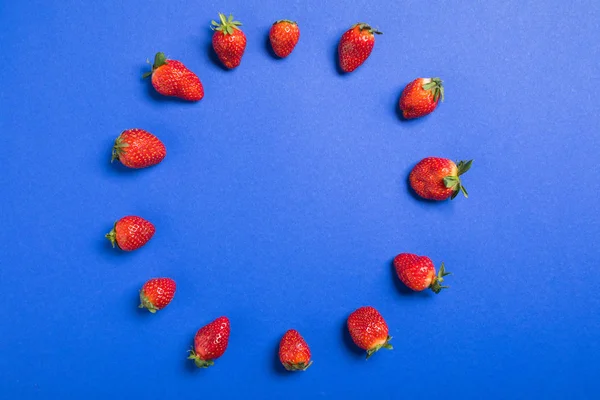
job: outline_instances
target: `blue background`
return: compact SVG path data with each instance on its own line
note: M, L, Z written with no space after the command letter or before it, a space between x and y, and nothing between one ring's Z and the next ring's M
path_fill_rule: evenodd
M597 200L600 189L598 88L600 84L600 3L596 1L408 1L357 0L344 5L336 1L151 1L29 1L0 2L1 87L1 217L0 392L5 399L56 398L228 398L245 395L251 398L377 397L382 398L597 398L595 384L600 372L600 309L597 240L600 230ZM413 165L426 155L476 160L463 180L472 197L443 203L420 202L407 188L406 178ZM194 105L157 96L140 77L157 50L183 62L201 78L207 95ZM135 172L109 162L112 142L122 129L144 127L164 140L169 154L160 166ZM439 295L406 293L395 276L390 262L399 251L425 254L454 273L446 280L452 287ZM388 321L395 350L382 351L367 362L345 334L346 315L361 305L374 305ZM427 118L411 122L400 121L396 106L402 87L418 76L440 76L446 84L446 102ZM242 22L249 43L240 68L227 72L214 62L209 24L219 11L230 12ZM232 330L228 352L209 370L195 370L185 356L197 329L222 314L231 318ZM339 75L335 65L337 41L347 27L363 20L383 30L368 61L351 75ZM130 254L112 250L103 236L117 218L132 213L155 223L157 234L145 248ZM305 373L285 374L275 356L280 336L291 327L299 329L311 347L315 364ZM172 276L179 285L172 305L155 315L137 310L138 290L148 277ZM284 17L299 21L301 40L289 59L275 60L268 51L266 36L271 23Z

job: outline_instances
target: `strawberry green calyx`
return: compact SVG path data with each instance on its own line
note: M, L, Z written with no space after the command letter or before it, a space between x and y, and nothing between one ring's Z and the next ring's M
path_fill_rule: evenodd
M220 23L213 20L211 23L212 24L211 29L218 31L220 31L225 35L229 34L233 34L234 30L238 30L242 23L233 19L233 15L230 14L227 18L223 13L219 13Z
M445 177L443 181L446 188L452 188L454 191L451 197L452 200L457 196L459 192L462 192L466 199L468 196L468 192L462 184L459 177L463 174L467 172L471 167L473 160L467 161L461 161L457 163L457 175L455 176L453 175Z
M152 67L152 70L143 74L142 78L144 79L150 77L155 70L162 66L168 64L167 59L164 53L160 52L157 52L155 56L154 63Z
M423 84L422 87L424 90L431 91L433 95L433 100L437 103L440 98L443 103L444 99L444 92L443 81L439 78L431 78L428 82Z
M446 272L444 264L442 263L440 267L440 269L437 275L433 280L430 286L429 287L433 292L437 294L443 289L449 288L449 286L440 285L442 281L443 282L445 276L452 274L450 272Z
M358 23L354 25L353 24L352 29L359 26L360 31L367 30L372 34L376 34L380 35L383 34L382 32L375 29L366 23Z
M119 156L123 153L125 148L129 146L129 144L123 141L120 135L115 141L115 143L112 150L112 154L111 163L115 160L119 160Z
M137 307L140 308L145 308L152 313L156 313L157 309L141 289L140 294L140 300L141 304Z
M116 245L118 248L118 244L116 238L116 222L112 230L104 236L111 242L113 249Z
M389 342L392 338L391 336L387 336L385 342L372 348L368 350L367 351L366 359L369 359L371 356L382 348L388 349L389 350L393 349L393 347Z
M291 371L304 371L309 368L312 364L312 360L307 363L303 362L297 363L285 363L283 364L286 370Z
M214 361L212 360L204 360L199 357L195 352L193 349L189 350L190 354L187 359L191 359L194 360L195 364L198 368L206 368L210 367L214 365Z

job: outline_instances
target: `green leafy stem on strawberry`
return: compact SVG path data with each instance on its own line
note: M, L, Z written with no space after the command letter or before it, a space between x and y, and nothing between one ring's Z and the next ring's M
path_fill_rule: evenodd
M467 172L471 167L473 160L467 161L461 161L457 163L457 174L455 177L454 175L448 176L443 179L446 188L450 188L454 190L451 199L453 199L457 196L459 192L462 192L467 199L468 197L468 192L462 184L459 177L463 174Z
M204 360L198 356L194 350L192 349L193 350L189 350L190 354L188 357L188 359L194 360L195 365L199 368L206 368L210 367L214 365L214 361L212 360Z
M369 359L371 356L382 348L384 348L392 351L393 347L389 342L392 338L392 336L387 336L385 342L372 348L368 350L367 351L366 359Z
M167 64L167 60L166 55L162 52L157 52L155 56L154 63L152 67L152 70L143 74L142 77L144 79L150 77L155 70L162 66Z
M443 262L440 267L439 271L437 275L433 280L430 286L430 288L433 292L437 294L443 289L449 288L449 286L441 285L444 279L442 279L446 276L451 274L450 272L446 272L445 267Z

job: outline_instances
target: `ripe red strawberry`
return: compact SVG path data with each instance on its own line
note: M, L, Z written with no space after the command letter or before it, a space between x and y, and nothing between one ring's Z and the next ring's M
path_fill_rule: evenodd
M233 16L231 14L228 19L224 14L219 13L220 24L213 20L211 28L214 32L212 39L213 48L219 59L227 68L232 69L240 65L246 46L246 36L239 28L242 24L238 21L233 20Z
M143 218L135 216L127 216L122 218L115 223L113 228L109 233L104 236L111 241L113 247L116 245L122 250L127 251L133 251L143 246L151 239L155 232L155 228L153 224Z
M357 23L342 35L338 48L339 62L341 69L345 72L351 72L361 65L369 56L374 46L375 40L374 34L382 34L382 32L375 30L365 23Z
M436 277L434 264L429 257L406 253L401 253L394 258L394 266L399 278L406 286L415 291L422 291L429 288L435 293L439 293L443 289L448 288L448 286L442 286L443 278L451 273L445 271L444 265L442 262L439 272Z
M431 113L435 110L440 100L444 101L444 87L440 78L417 78L405 87L401 95L399 106L403 113L404 118L411 119L421 117Z
M306 370L312 364L311 357L311 353L308 345L298 331L291 329L284 334L281 340L279 348L279 360L288 371Z
M350 314L347 323L350 334L355 344L359 347L367 351L367 359L376 352L382 348L391 349L393 348L389 342L392 338L388 333L388 327L385 321L379 312L373 307L368 306L359 308Z
M190 352L188 359L193 359L197 368L207 368L214 365L214 360L222 356L226 350L230 334L230 323L228 317L222 316L205 326L199 329L196 334L194 340L194 347Z
M176 284L174 280L170 278L154 278L149 280L145 283L140 291L140 303L139 308L146 308L152 313L162 309L170 303L174 296L176 289Z
M158 164L163 160L166 155L166 149L163 143L154 135L142 129L133 128L123 131L115 141L112 152L112 157L111 161L118 160L124 165L130 168L143 168Z
M409 176L409 181L411 186L419 196L431 200L445 200L449 198L454 199L461 191L468 199L468 194L459 177L470 169L473 160L465 161L460 161L457 166L452 160L434 157L427 157L415 165Z
M204 96L204 91L202 83L196 74L191 71L182 63L176 60L167 59L164 53L158 52L155 56L154 64L151 71L144 74L143 78L151 77L151 82L157 92L165 96L173 96L184 100L193 101L200 101Z
M300 35L300 31L296 22L289 20L277 20L272 26L269 33L270 42L276 55L282 58L287 57L292 51L298 42Z

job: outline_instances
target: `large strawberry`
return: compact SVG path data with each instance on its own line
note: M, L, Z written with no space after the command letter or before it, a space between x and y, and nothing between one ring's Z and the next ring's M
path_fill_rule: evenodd
M143 246L151 239L155 232L155 228L152 223L138 216L127 216L122 218L115 223L113 228L109 233L104 236L111 241L113 247L118 246L121 250L128 251L133 251Z
M388 326L379 312L373 307L367 306L358 309L351 313L347 321L347 325L351 336L355 344L362 349L367 351L367 359L376 352L382 348L391 349L393 348L389 342L392 338L389 334Z
M412 119L424 116L433 112L436 108L440 100L444 101L444 87L440 78L417 78L406 86L403 90L400 100L399 105L405 119Z
M312 363L311 358L311 353L308 345L298 331L291 329L284 334L281 340L279 348L279 357L280 361L287 370L290 371L306 370Z
M238 21L234 20L232 14L227 18L224 14L219 13L220 22L212 21L210 26L214 31L212 39L213 48L219 59L227 68L231 69L239 66L246 47L246 36L239 28L242 24Z
M383 33L374 29L366 23L357 23L342 35L338 48L339 63L341 68L344 72L351 72L364 63L371 53L375 42L374 34L381 34Z
M214 360L222 356L227 348L230 332L230 323L228 317L222 316L205 326L199 329L196 334L194 340L194 346L188 358L194 360L195 364L198 368L207 368L214 365Z
M449 198L454 199L461 191L468 199L468 194L459 177L465 173L470 169L473 160L465 161L460 161L458 165L449 159L433 157L427 157L415 165L409 176L410 185L417 194L425 199L442 201Z
M164 53L158 52L155 56L154 63L151 71L144 74L143 78L151 77L152 84L157 92L166 96L171 96L190 101L200 101L204 96L204 91L203 86L198 76L191 71L182 63L176 60L167 59Z
M176 284L174 280L170 278L154 278L149 280L145 283L140 291L140 303L139 308L146 308L152 313L162 309L170 303L174 296L176 289Z
M130 168L143 168L158 164L163 160L166 154L166 149L164 144L154 135L142 129L135 128L123 131L115 141L112 152L112 157L111 161L118 160L124 165Z
M430 289L437 294L443 289L449 287L441 285L445 277L451 273L446 272L443 262L437 275L436 274L434 264L430 258L425 256L420 256L408 253L401 253L395 257L393 262L396 271L399 278L406 286L415 291L422 291L426 289Z
M269 33L270 42L276 55L282 58L287 57L293 50L299 40L300 34L299 28L296 22L289 20L277 20L272 26Z

